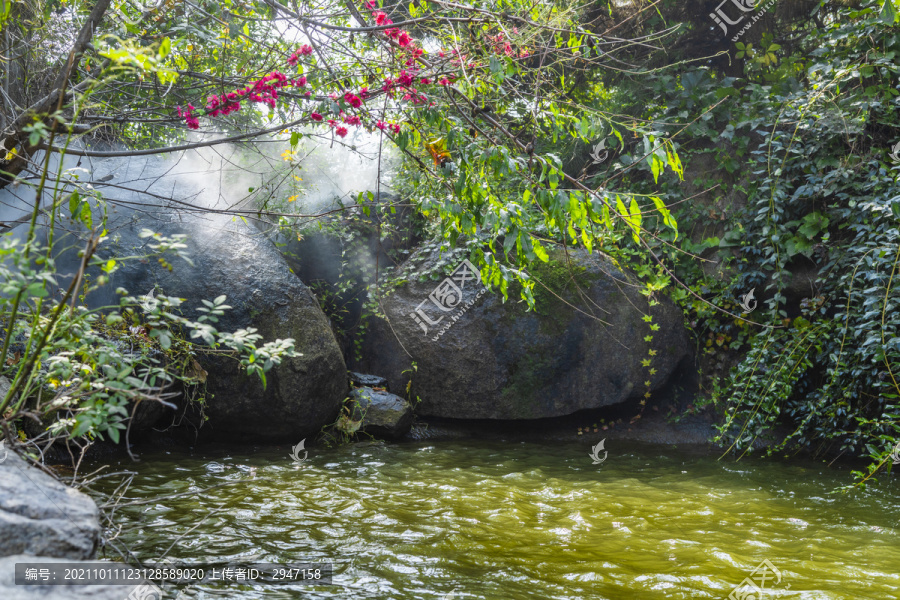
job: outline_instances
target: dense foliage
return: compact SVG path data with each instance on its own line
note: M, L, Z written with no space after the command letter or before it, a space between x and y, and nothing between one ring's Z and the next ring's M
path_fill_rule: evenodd
M680 279L718 307L736 306L737 300L754 288L765 309L734 320L676 289L697 329L712 400L723 412L720 440L739 450L748 451L757 437L769 435L778 424L786 428L773 448L807 448L816 453L870 457L869 475L890 464L889 455L900 438L898 368L896 269L900 255L900 188L896 180L900 160L894 147L899 140L897 72L900 39L889 1L884 8L875 3L840 10L822 26L798 34L799 28L786 23L762 33L758 43L738 43L735 55L745 60L743 77L732 77L710 68L654 77L648 84L657 101L641 116L679 128L687 117L700 114L677 138L689 185L665 180L662 197L674 206L685 235L680 248L718 263L712 268L673 252L668 253ZM716 381L712 367L717 361L736 366Z
M538 262L547 261L551 247L604 251L642 276L649 302L664 290L682 303L698 337L707 392L723 418L719 439L742 451L778 426L789 428L777 445L871 457L870 474L884 465L900 433L897 423L896 283L900 199L891 147L897 140L897 10L888 2L782 2L746 27L723 35L706 10L693 11L680 2L586 5L493 0L470 6L441 1L408 3L163 2L140 13L130 4L101 0L90 6L3 0L0 8L7 73L3 117L4 185L41 172L41 149L85 157L161 152L265 138L283 144L286 165L266 185L250 188L235 214L267 220L290 230L312 217L291 211L301 188L301 139L355 147L356 139L373 134L403 155L394 186L424 219L421 234L443 248L461 247L505 297L514 289L533 306ZM375 190L361 190L357 202L362 211L384 210L380 177ZM736 299L756 289L762 310L742 316ZM100 150L99 142L126 144L123 150Z

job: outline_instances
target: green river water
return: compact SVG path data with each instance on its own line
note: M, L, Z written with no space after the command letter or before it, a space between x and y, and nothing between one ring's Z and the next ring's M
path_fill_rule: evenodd
M768 572L764 595L737 595L741 600L870 598L880 600L900 598L899 485L887 474L876 488L845 495L827 492L852 480L849 471L810 462L746 459L736 462L661 446L609 443L607 461L592 465L589 444L504 443L468 441L349 445L332 449L312 447L305 463L293 463L288 447L145 453L137 464L123 462L120 466L137 472L126 501L192 491L184 496L119 509L118 520L125 528L120 538L143 560L154 560L182 535L168 555L178 561L204 563L231 561L285 563L313 560L334 563L333 585L265 584L249 585L197 584L183 589L183 598L432 600L497 599L724 599L766 559L778 572ZM237 482L200 494L196 491L226 481Z

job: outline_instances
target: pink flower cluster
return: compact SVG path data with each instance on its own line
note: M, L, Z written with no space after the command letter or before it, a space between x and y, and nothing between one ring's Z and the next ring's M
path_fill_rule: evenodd
M327 123L331 129L333 129L338 136L343 138L348 134L348 130L346 127L339 125L337 120L328 118ZM341 120L348 125L356 126L358 127L362 125L361 117L354 115L345 115L343 111L341 111L339 116L343 119ZM316 112L310 112L310 119L315 122L322 122L324 119L322 115Z
M296 66L299 60L302 55L307 55L312 54L313 50L311 46L304 44L299 48L292 53L287 62L292 66Z
M199 120L192 114L195 108L192 104L188 104L187 110L182 110L180 106L177 107L177 113L180 118L184 118L189 129L199 129Z
M279 89L287 86L304 87L307 81L305 76L295 79L290 79L282 73L276 71L269 74L247 87L220 95L210 95L205 106L205 115L211 117L229 114L241 110L241 100L245 99L252 103L263 103L271 108L275 107ZM182 110L180 105L177 109L179 117L185 119L187 126L191 129L199 129L199 119L192 114L196 107L189 104L187 110Z
M348 104L354 108L360 108L362 104L361 98L348 91L344 95L344 99Z
M400 132L400 125L391 123L387 123L380 120L376 122L376 127L381 130L388 129L395 135Z
M437 79L421 76L416 61L425 52L416 46L408 33L397 28L388 28L383 31L387 37L396 41L400 49L398 58L404 61L407 68L403 70L395 77L385 79L381 90L393 97L398 90L403 94L402 99L417 104L428 104L428 98L417 90L413 85L429 85L436 83L445 86L451 84L454 78L451 74ZM206 116L226 115L241 109L241 101L263 103L273 109L279 96L279 90L285 86L304 87L308 83L305 76L294 80L279 72L273 72L244 88L218 96L214 95L209 96L206 107ZM345 104L358 110L371 95L367 87L363 87L356 93L345 91L342 98ZM388 26L394 23L384 12L378 11L376 2L369 0L364 4L372 13L378 26ZM184 118L189 128L199 129L199 120L193 115L194 107L190 104L187 110L178 109L179 117ZM313 48L305 43L292 53L287 62L295 67L302 56L312 54ZM349 116L340 111L339 116L345 125L360 127L363 123L359 115ZM328 119L327 123L339 137L345 137L349 130L334 119ZM395 134L400 133L400 125L379 120L375 126L382 131L386 129ZM323 122L323 116L316 112L310 112L310 119L314 122ZM328 97L339 103L340 94L332 93ZM457 56L453 62L461 64L466 56ZM305 96L310 97L312 92L306 91ZM441 51L439 56L444 57L445 53ZM502 40L502 33L496 41Z
M208 97L206 108L207 115L212 117L220 115L227 115L231 113L240 110L241 104L237 100L239 96L236 92L231 92L220 96L212 95Z

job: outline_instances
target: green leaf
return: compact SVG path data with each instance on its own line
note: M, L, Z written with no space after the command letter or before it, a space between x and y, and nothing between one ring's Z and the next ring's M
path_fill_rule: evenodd
M635 198L632 198L629 208L629 215L626 216L629 225L633 232L633 238L636 243L640 243L640 238L639 236L642 219L639 206Z
M75 218L77 209L78 208L78 204L80 200L80 195L78 191L74 191L71 195L69 199L69 205L70 213L74 219Z
M893 0L884 0L884 2L881 13L879 15L879 20L888 25L893 25L897 19L897 12L893 5Z
M81 204L80 213L78 219L89 229L93 229L93 225L92 214L89 203L86 201Z
M604 202L602 208L602 213L603 221L609 231L614 231L614 225L611 219L610 210L608 204Z
M543 262L547 263L549 260L549 255L543 247L538 241L534 240L532 242L533 246L533 250L536 256Z
M655 151L650 156L650 161L651 171L654 178L654 182L658 184L658 179L664 168L664 164L662 160L658 157Z
M677 241L678 233L677 224L671 213L660 198L653 196L651 198L653 201L657 210L662 215L664 224L674 230L675 234L675 238Z
M164 37L160 44L160 46L158 54L160 59L164 58L170 54L171 50L171 42L168 37Z

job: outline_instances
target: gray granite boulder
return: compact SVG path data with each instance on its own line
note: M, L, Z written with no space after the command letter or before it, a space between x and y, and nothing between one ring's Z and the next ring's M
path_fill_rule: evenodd
M422 400L415 411L423 417L516 420L566 416L580 411L638 401L647 391L661 390L692 365L693 352L681 310L663 295L652 306L641 292L643 283L604 254L550 252L550 262L533 265L537 310L529 311L512 288L507 303L499 293L486 291L472 265L465 266L461 257L440 256L436 251L420 250L401 266L407 282L380 300L387 319L372 319L360 360L350 366L356 370L384 374L393 390L404 390L411 381L411 393Z
M29 465L17 455L9 451L0 443L0 534L0 556L19 554L40 555L62 559L84 559L93 556L101 535L98 509L93 500L86 495L64 485L40 470ZM0 598L8 598L0 592Z

